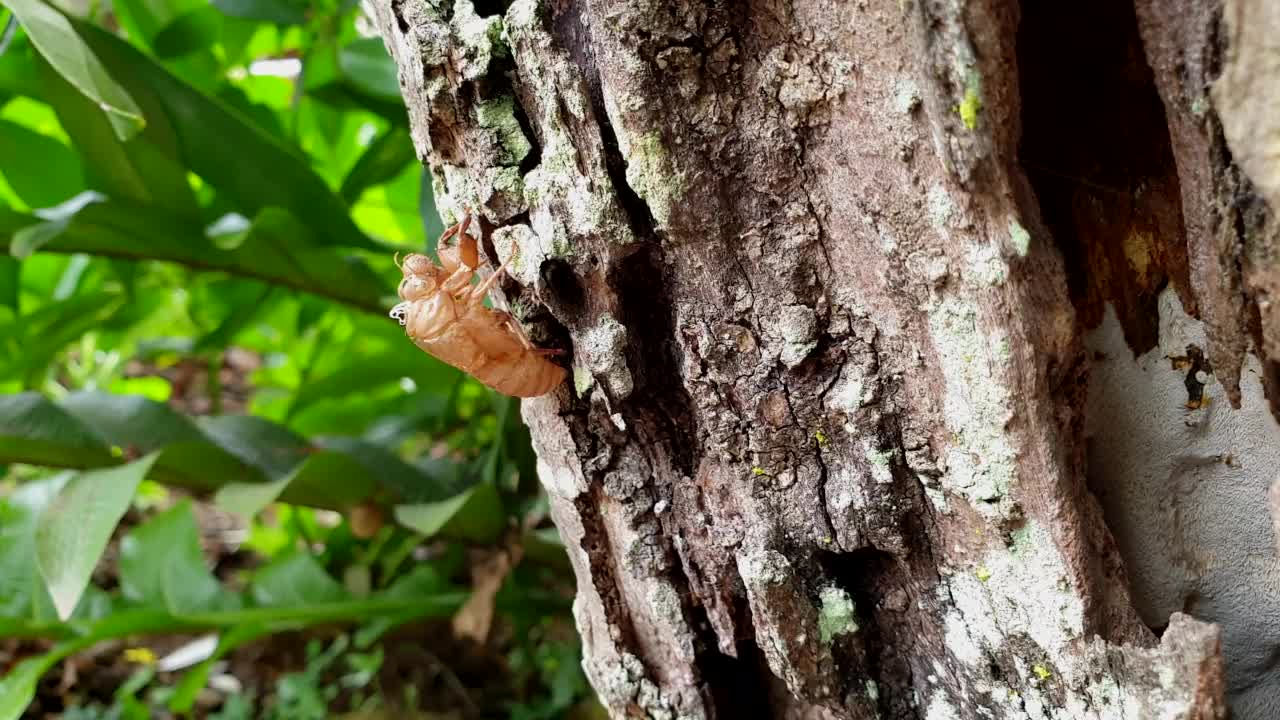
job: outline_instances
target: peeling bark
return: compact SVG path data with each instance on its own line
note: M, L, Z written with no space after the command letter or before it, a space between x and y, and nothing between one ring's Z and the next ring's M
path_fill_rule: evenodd
M590 679L614 717L1049 718L1224 718L1223 679L1217 627L1175 613L1159 637L1136 614L1119 554L1085 479L1083 431L1089 360L1081 339L1112 305L1135 354L1157 344L1159 293L1169 285L1206 325L1210 366L1237 406L1243 356L1253 342L1272 381L1280 354L1272 305L1274 228L1274 128L1250 120L1280 97L1280 84L1248 69L1275 63L1276 12L1263 0L1156 2L1019 5L1005 0L896 0L717 3L610 0L518 0L505 9L469 0L378 0L372 8L399 69L416 145L446 214L475 206L485 214L491 261L514 261L504 296L538 342L568 350L574 382L523 405L554 514L580 581L575 609Z

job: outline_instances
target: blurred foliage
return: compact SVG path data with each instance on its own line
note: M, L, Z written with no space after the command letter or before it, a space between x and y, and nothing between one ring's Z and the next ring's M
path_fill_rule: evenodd
M572 580L534 475L534 458L514 400L500 396L418 350L387 315L398 279L393 253L427 249L442 227L410 138L394 65L357 5L346 0L0 0L0 235L9 251L0 256L0 609L0 638L19 639L38 650L0 659L0 719L21 717L44 675L62 661L111 639L146 648L146 637L200 635L211 639L202 656L166 685L145 661L106 703L67 706L65 717L149 717L188 714L216 664L245 644L332 623L355 626L349 646L312 644L305 667L223 702L221 717L327 717L335 692L319 678L339 668L351 711L378 709L382 634L411 621L449 616L465 604L476 567L465 558L506 552L516 560L491 602L517 638L503 650L513 717L558 717L588 697L572 633L552 639L545 628L563 626ZM212 513L239 518L234 548L212 549L203 521Z

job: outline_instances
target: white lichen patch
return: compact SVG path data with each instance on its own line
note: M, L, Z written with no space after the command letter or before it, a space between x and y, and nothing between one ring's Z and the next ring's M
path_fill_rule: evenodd
M830 643L832 639L840 635L856 633L859 629L854 601L845 590L834 586L829 586L822 589L819 596L820 603L818 619L818 626L820 638L823 643Z
M872 478L879 484L890 484L893 480L891 468L891 462L894 456L894 450L882 450L874 446L870 438L863 440L864 457L868 463Z
M874 403L876 395L874 382L868 382L861 367L855 363L846 363L841 371L840 377L825 397L826 402L829 406L850 416L857 414L860 409Z
M941 185L934 185L929 188L926 198L927 213L933 227L938 230L945 229L955 210L955 204L946 188Z
M627 364L625 353L628 335L626 328L611 315L606 313L589 329L575 337L576 358L591 375L600 380L614 400L621 400L630 395L635 385Z
M933 695L926 712L925 720L960 720L960 716L954 706L944 693L938 692Z
M779 359L788 369L800 365L817 346L817 321L813 309L803 305L788 305L783 307L776 317L771 329L781 336L782 344Z
M453 34L457 41L455 64L456 70L464 79L474 80L486 74L493 58L502 56L507 51L502 39L503 31L502 17L498 16L480 17L476 12L471 0L455 0L454 11L451 27Z
M894 84L893 108L895 112L905 115L913 112L921 103L921 95L919 87L915 80L910 78L905 78Z
M946 471L942 479L943 486L968 498L978 511L990 517L1003 515L1009 507L1007 495L1016 475L1017 454L1006 431L1006 426L1012 416L1013 402L1004 381L1004 366L996 349L1007 341L1001 330L984 331L979 328L976 308L971 300L953 296L935 302L929 310L929 326L945 381L944 410L946 425L951 432L951 442L946 454Z
M769 549L744 548L737 553L736 560L739 573L748 589L762 585L772 585L786 582L793 574L792 566L785 556L775 550Z
M973 667L978 667L985 659L982 650L971 636L963 618L958 612L953 612L946 615L944 641L949 651L959 660Z
M1011 635L1027 636L1041 647L1056 666L1073 665L1071 644L1082 635L1084 627L1084 604L1071 584L1065 564L1051 536L1037 522L1029 521L1015 535L1013 547L993 550L982 558L981 566L986 569L984 581L971 572L957 572L946 581L952 601L961 616L948 619L947 638L949 646L958 657L973 659L975 643L993 653L1000 653Z
M643 713L643 717L665 720L675 720L680 717L671 701L654 682L649 679L643 663L636 655L623 651L620 655L620 662L607 664L589 663L584 666L592 680L592 684L607 705L621 709L633 705Z
M967 265L965 273L966 280L974 284L992 287L1001 285L1008 279L1009 269L998 248L992 244L979 244L975 243L969 245L966 256Z

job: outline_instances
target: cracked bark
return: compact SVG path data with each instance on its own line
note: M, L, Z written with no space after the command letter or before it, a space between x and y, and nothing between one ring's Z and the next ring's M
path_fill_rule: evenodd
M1278 366L1272 304L1275 180L1257 107L1280 102L1277 76L1247 72L1276 58L1271 38L1247 24L1280 22L1261 0L1198 2L1086 3L1078 14L1004 0L896 0L718 3L609 0L519 0L508 6L459 0L377 0L371 7L399 69L416 145L446 213L474 206L485 214L491 261L516 259L502 292L538 342L568 350L574 382L522 406L539 454L539 470L580 582L575 610L590 678L614 717L1051 718L1216 718L1225 716L1217 628L1177 614L1159 636L1140 622L1128 597L1123 565L1084 480L1082 427L1088 363L1080 337L1113 304L1135 352L1152 346L1157 294L1169 284L1210 329L1210 361L1237 404L1240 360L1253 342L1273 380Z

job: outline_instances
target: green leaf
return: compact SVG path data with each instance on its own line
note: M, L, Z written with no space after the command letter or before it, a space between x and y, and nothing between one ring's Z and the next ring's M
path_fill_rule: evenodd
M71 479L41 516L36 529L36 552L37 564L61 619L69 618L84 592L94 567L106 546L116 525L124 515L139 484L156 460L157 455L151 455L121 467L81 472Z
M34 543L37 520L48 505L56 496L73 474L68 472L55 475L41 481L23 484L0 502L0 618L34 618L38 606L47 601L47 595L40 581L35 559Z
M342 47L338 52L338 64L348 82L355 88L368 95L396 102L401 99L397 68L393 60L386 50L383 40L379 38L361 38Z
M19 301L19 296L21 269L21 263L16 258L0 256L0 307L6 307L16 312L20 312Z
M60 659L50 652L44 655L27 659L20 662L7 673L0 681L0 720L18 720L34 698L38 680Z
M199 92L117 37L95 27L82 26L81 33L106 66L118 75L141 104L156 103L171 123L183 164L219 191L220 195L234 202L243 216L255 215L267 208L282 208L308 227L323 244L374 249L381 247L360 232L350 218L345 205L305 163L262 130L238 116L220 102Z
M346 437L317 438L317 444L327 449L339 452L352 458L368 472L378 478L382 486L394 492L397 497L409 504L444 500L456 494L458 489L448 483L406 462L397 455L383 447L361 439Z
M125 141L143 128L145 122L141 111L128 92L115 81L99 59L76 31L70 20L53 7L39 0L4 0L18 18L32 43L54 69L81 93L108 114L119 138Z
M390 180L400 174L407 165L416 161L416 154L411 137L407 129L401 126L393 126L376 138L361 156L343 181L340 193L347 203L355 203L367 188Z
M23 226L14 231L10 249L11 256L25 259L48 243L54 240L65 231L77 214L86 206L103 201L105 197L94 191L84 191L56 206L37 211L34 215L44 222Z
M14 192L28 207L41 208L57 205L77 194L83 187L84 181L79 159L73 150L58 140L6 119L0 118L0 158L4 158L0 171Z
M396 383L405 377L413 378L420 388L446 394L461 376L461 372L420 350L406 339L402 347L352 360L327 375L312 379L297 392L292 411L296 414L315 403L330 398L343 398L392 383Z
M146 128L127 140L121 140L116 134L108 116L91 101L79 93L46 63L40 62L37 77L43 81L42 91L36 97L52 106L62 127L71 139L74 147L81 157L90 186L117 200L127 200L154 206L186 218L193 218L199 210L180 152L176 135L163 107L150 95L139 95L139 101L149 119Z
M297 552L274 561L254 574L249 591L256 605L263 607L282 607L314 605L341 602L348 599L348 594L336 580L327 574L312 554Z
M357 307L383 316L389 306L383 299L391 293L391 284L378 278L363 260L339 255L332 249L315 246L311 232L283 211L267 210L252 224L242 221L224 222L217 226L222 234L213 240L200 233L190 220L160 209L89 195L75 199L83 204L64 218L43 222L38 218L0 208L0 242L8 235L10 252L18 255L37 249L49 252L78 253L134 260L152 259L173 262L198 269L220 271L301 290Z
M97 468L117 465L120 454L159 453L151 470L153 480L204 493L226 488L218 499L242 511L252 511L279 497L287 502L343 510L379 496L412 500L446 497L450 484L368 443L338 438L310 442L282 426L259 417L230 415L199 418L195 423L161 403L137 396L120 396L94 392L76 392L56 404L34 392L0 396L0 463L18 462L55 467Z
M303 0L213 0L213 6L228 16L268 22L283 25L300 25L306 22L309 4Z
M185 500L128 532L121 540L118 572L122 594L131 601L162 608L176 615L235 608L237 599L225 591L206 566L190 501Z
M37 393L22 393L11 395L0 395L0 454L4 461L77 468L101 466L115 462L108 443L90 428L67 412Z
M428 537L440 534L450 537L482 543L492 542L499 536L506 523L506 516L496 488L490 484L480 483L452 498L439 502L408 505L399 505L394 508L394 516L399 523Z
M198 5L170 21L153 39L153 47L158 57L165 58L176 58L191 54L208 48L216 42L222 25L222 16L212 5Z
M250 519L267 506L276 501L284 490L294 479L294 475L290 474L273 481L248 483L232 483L218 489L213 500L218 507L228 512Z

